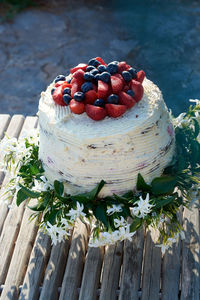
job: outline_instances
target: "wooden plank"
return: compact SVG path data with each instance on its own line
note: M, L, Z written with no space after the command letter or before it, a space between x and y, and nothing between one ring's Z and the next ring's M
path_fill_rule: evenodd
M142 291L141 300L158 300L159 298L160 283L161 265L161 249L155 245L159 236L159 235L158 231L152 228L150 228L147 233L147 235L145 241L144 267L143 268L142 289Z
M120 273L121 267L123 244L122 242L117 242L116 244L108 246L106 250L106 251L104 259L104 265L102 279L102 283L100 296L99 300L108 300L113 299L111 300L117 299L117 294L116 292L118 288L119 284Z
M101 270L103 261L104 249L103 247L99 248L89 248L87 255L85 264L84 269L83 276L80 293L79 298L79 300L92 300L96 299L97 295L97 290L99 286L100 280Z
M37 300L39 296L39 288L41 284L43 277L44 273L44 269L46 266L47 260L49 256L51 248L50 245L50 240L49 236L44 234L40 231L37 236L30 258L24 281L21 292L20 293L19 300L26 300L24 299L33 300Z
M10 115L6 114L1 114L0 117L0 139L2 139L7 128L9 124L11 118Z
M123 261L122 272L122 276L120 288L119 300L129 299L130 300L135 300L139 299L139 295L138 292L140 288L141 275L143 255L144 239L144 229L140 229L133 237L133 241L131 243L128 239L124 242Z
M181 298L179 299L184 300L188 299L193 300L198 300L200 297L199 293L200 291L199 274L200 276L200 234L199 225L200 221L199 214L199 209L194 206L190 209L184 209L183 218L183 226L185 234L185 240L183 240L182 259L182 269Z
M19 209L16 205L16 203L15 198L12 205L12 208L9 210L8 215L5 221L2 232L0 238L0 266L1 264L0 273L0 284L4 283L9 266L11 259L17 236L18 235L21 222L24 210L24 204L20 205ZM22 134L25 130L32 129L37 123L37 118L33 117L27 117L25 121L23 129L22 130ZM2 216L2 212L1 210L1 214Z
M58 289L61 285L65 268L67 259L68 252L69 250L70 240L68 240L58 244L52 248L51 254L47 267L44 278L44 280L42 289L39 300L57 300L59 295L58 294Z
M80 221L79 220L75 226L72 238L72 241L69 253L68 260L63 280L62 284L60 297L59 300L74 300L78 299L78 288L79 288L81 284L82 272L85 258L86 250L87 250L88 232L86 226Z

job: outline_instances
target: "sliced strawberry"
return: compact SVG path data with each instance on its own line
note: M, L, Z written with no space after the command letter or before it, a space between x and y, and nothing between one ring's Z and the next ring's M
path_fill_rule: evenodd
M145 72L143 70L139 70L141 71L137 72L137 76L136 80L140 82L141 83L142 83L145 77Z
M124 92L126 92L130 89L129 86L130 85L125 85L123 89Z
M132 67L128 64L126 64L126 70L127 70Z
M80 77L78 78L72 78L71 83L69 83L73 85L75 83L79 85L80 86L84 83L84 79Z
M97 92L93 90L89 90L89 91L85 93L85 98L84 102L87 104L93 104L94 102L98 97Z
M73 78L71 82L72 87L71 88L71 96L73 97L75 93L81 90L81 86L83 83L83 81L80 81L80 82L75 78Z
M116 118L119 117L124 114L127 108L125 105L111 104L107 104L105 105L107 113L110 117Z
M133 107L136 103L136 102L131 96L126 93L122 91L118 94L119 96L119 103L122 105L128 106L126 107L129 108Z
M57 87L61 85L67 81L59 81L55 83L55 87Z
M114 94L118 94L123 88L124 84L123 80L119 78L115 75L112 75L111 78L111 84L112 90Z
M86 108L85 109L88 116L92 119L96 121L98 121L104 119L106 116L107 115L106 110L105 108L101 107L88 104L86 104Z
M126 68L127 65L125 61L121 61L123 62L119 62L118 65L118 72L121 73L126 70L127 70L127 66Z
M83 102L77 102L76 100L72 99L69 104L69 105L71 112L73 112L75 114L82 114L85 110L85 106Z
M74 73L75 72L79 69L83 69L81 70L85 71L88 65L86 64L81 63L75 67L70 69L70 73Z
M62 86L62 90L63 90L67 87L71 88L72 86L72 85L66 82L62 82L64 83L60 86Z
M92 83L93 89L93 90L97 92L97 85L93 84Z
M107 65L103 60L101 57L96 57L95 59L101 63L103 65L107 66Z
M98 93L97 91L98 95L98 98L106 99L108 95L109 89L109 85L106 83L100 80L98 80Z
M141 83L137 81L132 79L131 82L131 89L133 90L134 94L135 94L133 99L137 102L138 102L142 99L144 91L143 87Z
M79 81L84 81L84 78L83 77L85 73L82 69L79 69L73 73L73 78L75 78Z
M63 100L63 92L62 87L61 85L57 87L53 93L52 97L53 97L54 102L61 106L66 106L66 105Z

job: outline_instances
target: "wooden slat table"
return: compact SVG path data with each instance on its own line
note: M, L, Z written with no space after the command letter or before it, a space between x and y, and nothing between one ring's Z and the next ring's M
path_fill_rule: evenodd
M59 300L92 300L96 299L105 300L134 300L138 299L145 300L155 300L159 299L170 300L198 300L200 296L200 226L199 209L194 207L190 210L185 209L183 213L183 224L187 239L175 246L162 257L160 249L154 243L158 234L153 229L146 232L142 229L133 237L132 242L126 241L103 248L88 248L88 231L83 223L77 223L72 235L68 241L52 246L49 237L38 231L35 222L28 222L31 211L23 205L17 207L15 203L15 195L13 195L11 207L1 201L0 206L0 300L13 300L17 299L24 300ZM9 115L0 115L0 139L6 131L9 136L19 137L24 131L37 126L37 117L24 117L20 115L16 115L11 118ZM8 174L0 173L0 182L3 187L8 182L9 178ZM2 156L0 152L0 161L2 161Z

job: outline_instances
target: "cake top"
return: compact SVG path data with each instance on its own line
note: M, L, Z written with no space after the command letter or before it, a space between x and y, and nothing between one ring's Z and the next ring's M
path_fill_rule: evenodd
M113 118L117 118L123 115L125 112L133 107L142 99L144 91L142 83L145 77L145 74L143 70L137 71L125 62L114 61L107 64L99 57L89 60L88 64L80 64L75 67L70 69L70 76L59 75L55 78L53 87L51 90L51 94L54 102L60 106L68 106L73 114L81 114L86 112L87 116L95 121L99 121L103 119L107 116Z

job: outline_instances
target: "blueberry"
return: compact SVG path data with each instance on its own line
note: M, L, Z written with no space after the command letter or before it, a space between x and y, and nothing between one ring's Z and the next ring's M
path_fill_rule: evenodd
M89 67L90 66L98 67L100 64L100 62L94 58L92 59L90 59L88 63Z
M71 78L67 80L67 83L71 83L72 79L73 78Z
M63 91L63 95L66 94L72 95L71 94L71 89L68 87L66 87Z
M111 75L109 74L111 73L105 72L104 72L100 74L100 80L101 80L106 83L109 83Z
M100 80L100 74L99 73L95 75L95 79L96 81Z
M94 66L89 66L86 68L86 72L90 72L91 70L96 69Z
M117 62L112 62L108 64L107 67L107 72L111 73L109 74L114 74L118 72L118 66Z
M52 88L51 93L52 96L55 90L55 88Z
M90 73L94 75L95 77L95 75L100 73L99 72L96 68L90 71Z
M128 90L126 93L132 97L134 97L135 93L131 90Z
M137 77L137 73L136 69L132 68L129 68L128 71L132 76L133 79Z
M80 102L84 100L84 93L82 92L78 92L74 93L74 94L73 98L77 101Z
M98 71L101 73L107 71L106 66L104 65L99 65L98 67Z
M59 81L65 81L66 79L67 78L63 75L59 75L55 78L54 82L57 83Z
M121 74L123 78L126 82L130 82L128 81L132 80L132 76L131 73L130 73L127 71L123 71Z
M96 99L94 103L94 106L104 107L105 105L105 101L102 99Z
M65 103L65 104L69 105L69 104L71 100L72 99L70 95L66 94L63 95L63 100Z
M82 84L81 89L83 93L84 91L84 93L92 89L93 89L92 83L90 82L84 82L86 83Z
M83 78L87 81L93 81L94 79L94 74L93 74L90 72L85 72L83 77L85 77Z
M110 104L118 104L119 103L119 99L118 95L114 94L112 94L108 97L107 102Z

